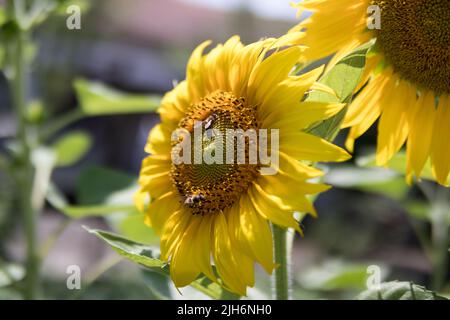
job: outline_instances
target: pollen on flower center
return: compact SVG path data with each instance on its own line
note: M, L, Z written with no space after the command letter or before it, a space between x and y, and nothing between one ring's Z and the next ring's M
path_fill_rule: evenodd
M259 168L257 164L251 164L247 161L243 164L227 164L224 160L222 164L208 164L204 163L196 164L193 158L191 163L173 164L171 172L172 180L180 195L184 206L191 210L193 214L203 214L221 212L226 208L232 205L248 187L257 176ZM257 130L258 126L256 118L256 107L247 105L244 98L236 98L232 93L217 91L207 96L190 108L183 119L179 122L179 127L193 133L195 125L201 125L202 134L211 129L215 129L224 134L227 129L240 129L244 131L252 129ZM202 152L215 146L213 139L207 139L201 143ZM172 152L179 152L181 142L179 141L172 145ZM200 151L195 149L194 141L191 141L192 158L194 153ZM227 150L231 142L224 140L223 150ZM246 147L246 158L248 158L248 147ZM235 148L233 143L231 148Z
M402 77L416 85L420 88L432 90L439 94L444 93L450 93L450 0L372 0L372 4L379 5L381 9L381 29L376 31L377 35L377 41L381 51L385 55L387 60Z

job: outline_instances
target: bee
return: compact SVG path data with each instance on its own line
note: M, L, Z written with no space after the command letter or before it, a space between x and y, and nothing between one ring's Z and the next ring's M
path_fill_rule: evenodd
M204 125L204 129L207 130L211 129L218 117L217 114L214 113L209 116L203 121Z
M201 194L193 194L188 196L187 196L184 202L184 204L190 207L193 207L198 204L203 200L205 200L205 197Z

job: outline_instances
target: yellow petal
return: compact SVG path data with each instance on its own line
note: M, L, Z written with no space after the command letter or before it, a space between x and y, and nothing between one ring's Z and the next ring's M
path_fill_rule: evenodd
M298 4L299 14L306 11L314 11L313 15L294 27L290 32L297 32L306 29L306 34L304 38L299 41L310 48L305 53L308 60L311 61L326 57L349 45L355 39L363 36L372 37L373 33L367 30L366 18L367 16L367 2L358 0L321 1L305 1ZM339 26L339 30L336 30L336 26Z
M256 66L251 75L248 84L247 95L248 103L259 106L261 114L267 114L270 109L266 111L265 109L271 107L261 103L280 82L286 79L301 55L301 49L297 47L290 47L290 48L276 52L267 58L263 60L260 64Z
M205 94L205 80L203 77L202 69L203 67L203 53L204 49L210 45L211 41L208 40L199 45L193 52L188 62L187 66L186 77L188 86L189 94L193 102L199 101Z
M241 268L239 263L236 259L234 248L232 248L226 220L222 213L219 213L215 216L214 231L212 235L213 251L214 260L216 265L217 272L224 283L231 291L238 293L242 295L246 295L246 288L249 283L247 283L248 277L250 273L253 273L253 270L248 270L248 268Z
M324 174L322 171L315 168L307 165L293 158L282 152L279 153L280 156L279 159L280 160L279 169L280 173L287 175L288 174L298 179L308 180L308 179L320 177Z
M230 76L230 70L232 65L232 61L235 56L238 55L243 46L238 36L232 36L223 46L219 45L205 56L203 72L203 77L207 80L205 84L208 92L213 92L217 90L227 91L227 92L231 91Z
M150 131L148 141L145 147L145 150L147 153L170 157L171 147L171 138L174 127L171 127L169 123L162 123L157 125Z
M183 235L189 225L190 220L192 217L191 213L181 209L171 214L164 225L160 243L161 253L161 259L166 262L179 245Z
M315 81L319 78L323 71L324 67L322 66L300 76L290 76L276 85L276 88L266 95L260 103L264 105L262 108L258 108L258 114L261 119L268 117L279 117L290 111L301 107L301 102L303 99L306 92L310 90Z
M165 172L171 165L171 160L164 156L160 156L150 155L152 156L148 156L142 161L140 174L143 175L149 175L156 174L161 172Z
M441 95L439 105L437 110L436 121L434 131L431 153L432 164L434 173L438 182L443 185L448 186L448 178L450 170L450 148L448 143L448 139L450 136L450 96Z
M290 207L284 205L281 199L273 195L267 193L257 184L253 184L249 189L249 195L253 205L258 213L264 218L271 221L276 224L283 227L292 228L296 229L299 233L303 233L299 226L299 222L294 219L293 212Z
M225 211L231 242L235 244L242 253L250 257L252 257L256 260L252 250L242 230L240 220L241 210L239 202L236 202L232 207Z
M354 141L369 129L371 125L375 122L380 115L381 111L381 102L383 98L387 84L391 78L392 70L388 70L371 81L350 105L343 123L342 128L351 127L346 143L346 148L351 152L353 151Z
M354 126L363 123L367 123L375 119L367 128L374 122L380 113L380 102L383 97L385 92L384 90L392 75L392 70L390 69L385 71L371 81L368 85L356 98L350 105L347 112L344 122L342 126L344 128ZM376 114L376 117L372 116ZM370 121L366 120L370 118Z
M394 154L398 152L405 142L409 132L408 113L413 107L415 102L416 94L415 90L405 82L402 81L397 84L393 84L391 89L383 99L382 106L382 112L378 129L378 137L376 161L379 166L385 165L390 161Z
M167 193L156 199L151 202L147 210L147 218L153 228L158 235L161 235L164 224L173 213L181 209L179 197L173 190Z
M187 85L187 81L182 81L172 90L170 92L166 93L161 102L158 112L160 114L162 122L173 122L176 126L180 120L184 115L187 110L191 104Z
M327 119L335 115L345 107L345 104L333 104L318 102L302 102L299 106L291 109L283 114L275 114L273 113L263 120L262 128L272 128L288 130L292 128L297 130L306 128L317 122Z
M337 98L342 98L338 96L337 96L336 92L331 88L328 86L324 84L319 82L315 82L311 87L310 90L313 91L317 91L319 92L326 93Z
M346 151L339 147L330 143L323 139L303 132L288 132L285 134L281 129L280 134L280 150L293 158L301 160L314 161L332 161L336 162L345 161L351 158L351 157Z
M266 193L274 195L281 199L283 205L291 211L295 211L305 213L309 213L316 217L317 213L311 203L307 198L306 195L320 193L329 190L330 186L323 184L315 184L293 179L289 176L285 174L279 174L275 176L261 176L258 180L258 184Z
M272 249L272 234L268 222L256 212L252 204L247 196L242 196L240 201L241 207L240 222L240 226L250 246L253 253L257 260L270 275L274 267Z
M211 241L212 225L214 218L210 215L206 215L201 218L201 222L192 242L191 251L190 249L191 259L195 262L198 267L200 271L213 281L217 281L216 277L212 269L211 262Z
M161 172L150 175L141 175L139 178L139 183L142 192L148 192L152 198L157 198L162 195L172 190L173 186L170 176L170 170L165 172Z
M149 195L147 191L140 189L135 193L133 201L140 212L144 212L145 206L145 204L149 197ZM151 224L148 225L151 226Z
M410 131L407 144L407 174L409 178L414 171L416 177L420 177L424 166L430 154L431 144L435 119L436 118L435 97L433 93L428 91L429 92L422 93L417 102L414 108L413 115L410 124Z
M195 259L193 259L193 252L200 249L193 246L193 241L196 235L199 231L199 227L201 222L201 217L198 216L191 219L190 223L186 230L180 238L179 244L173 254L170 266L170 275L176 287L183 287L190 284L192 282L199 276L200 270Z

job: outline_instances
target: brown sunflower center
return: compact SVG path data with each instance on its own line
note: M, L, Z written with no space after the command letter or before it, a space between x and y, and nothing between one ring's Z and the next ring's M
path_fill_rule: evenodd
M255 116L256 112L255 107L248 106L244 98L236 98L232 93L218 91L209 95L191 107L179 124L179 128L189 133L188 147L190 150L189 163L184 162L172 165L171 176L185 207L190 209L193 214L203 214L220 212L233 204L258 175L259 165L248 162L248 152L251 139L245 139L245 163L237 162L237 143L233 140L227 139L229 130L238 130L242 132L258 129L258 124ZM182 137L172 145L172 153L181 154L186 137ZM220 160L213 163L206 163L203 156L206 153ZM231 164L227 157L231 153L233 160ZM196 132L201 134L200 138L196 138ZM216 132L223 135L221 140Z
M376 31L377 35L377 42L380 49L386 57L388 63L405 79L424 89L432 90L438 93L450 93L450 0L372 0L372 4L379 5L381 9L381 29Z

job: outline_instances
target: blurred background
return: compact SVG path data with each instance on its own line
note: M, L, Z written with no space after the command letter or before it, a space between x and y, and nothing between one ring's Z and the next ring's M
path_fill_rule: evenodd
M226 41L232 35L239 34L244 44L269 36L280 36L292 27L298 20L288 1L259 0L98 0L89 2L89 8L81 14L81 30L67 30L66 24L67 15L53 16L33 32L36 56L31 66L29 98L40 97L39 104L43 105L42 117L57 118L74 110L80 101L100 90L152 99L171 89L175 81L185 79L185 67L191 51L204 40L211 39L214 43ZM391 170L371 168L371 154L376 141L376 129L357 142L356 163L323 168L329 172L327 181L337 187L316 199L319 219L306 218L303 223L305 238L297 237L294 243L293 266L294 298L350 299L366 288L367 266L375 265L380 268L383 281L396 280L409 281L448 293L448 236L450 191L425 181L414 187L408 187L400 173ZM143 282L140 267L121 260L109 247L83 229L82 225L118 232L143 243L157 244L158 240L149 228L144 227L140 213L121 210L103 217L89 217L69 211L71 206L117 205L131 200L144 153L143 149L149 130L159 121L156 113L106 115L80 119L48 138L55 144L68 134L75 132L86 150L84 157L69 165L57 166L52 175L53 196L48 198L39 225L39 241L48 252L42 266L43 286L41 294L42 298L81 299L148 299L161 297L154 289L157 280L147 273ZM6 174L0 171L0 257L11 274L18 278L24 275L19 263L24 259L24 243L19 215L15 209L13 188ZM7 81L2 73L0 77L0 152L5 151L16 130ZM71 291L66 288L67 265L80 265L83 280L82 291ZM249 291L252 298L270 297L270 278L260 271L257 287ZM4 272L0 271L0 298L7 299L19 298ZM204 298L201 294L184 288L184 298ZM180 297L170 285L163 288L174 297ZM343 131L336 141L342 145L346 135ZM60 213L58 203L63 203L66 215ZM80 87L76 93L74 82ZM70 220L67 215L79 217Z

